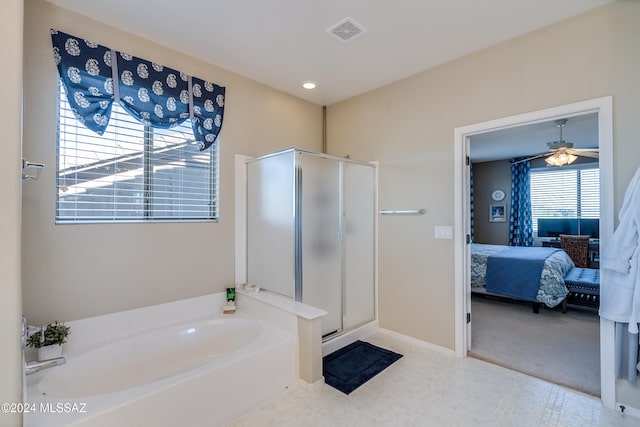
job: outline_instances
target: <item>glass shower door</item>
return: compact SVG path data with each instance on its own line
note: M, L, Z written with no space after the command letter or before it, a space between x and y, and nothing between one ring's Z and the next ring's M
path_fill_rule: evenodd
M294 172L295 154L292 150L263 158L247 163L247 283L258 285L263 289L289 297L293 299L295 295L295 226L294 191L295 177Z
M359 326L375 318L375 220L375 204L374 167L355 163L343 162L343 223L344 235L343 239L344 279L344 328L349 329Z
M322 335L325 336L342 330L342 264L340 182L340 162L304 152L298 152L299 182L297 194L300 198L300 249L299 260L301 260L302 302L325 310L329 313L322 320Z

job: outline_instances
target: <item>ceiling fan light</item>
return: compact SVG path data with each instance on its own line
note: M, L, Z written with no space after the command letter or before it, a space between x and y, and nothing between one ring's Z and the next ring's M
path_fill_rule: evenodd
M555 155L553 155L546 158L545 161L549 166L561 166L561 164L559 162L559 161Z
M575 155L564 152L562 153L556 153L546 158L545 161L548 165L553 166L562 166L573 163L577 158Z

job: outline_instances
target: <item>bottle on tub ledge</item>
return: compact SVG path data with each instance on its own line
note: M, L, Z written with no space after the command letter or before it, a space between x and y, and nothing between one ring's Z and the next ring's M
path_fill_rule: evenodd
M235 300L236 295L236 291L235 288L227 288L226 291L226 295L227 301L226 305L223 306L223 314L231 314L235 313L236 309Z

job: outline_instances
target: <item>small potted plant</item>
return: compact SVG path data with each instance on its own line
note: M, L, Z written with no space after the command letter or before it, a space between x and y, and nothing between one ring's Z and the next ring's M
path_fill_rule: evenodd
M62 353L62 344L66 343L66 338L70 332L70 328L62 323L55 321L55 322L44 327L40 331L30 335L27 339L27 345L38 350L38 360L44 360L60 357Z

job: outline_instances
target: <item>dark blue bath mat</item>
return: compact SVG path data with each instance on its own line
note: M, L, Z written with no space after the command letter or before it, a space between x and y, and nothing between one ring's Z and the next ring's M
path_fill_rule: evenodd
M402 357L402 355L376 346L366 342L361 341L357 341L328 355L323 358L323 375L327 384L346 394L349 394L389 366Z

